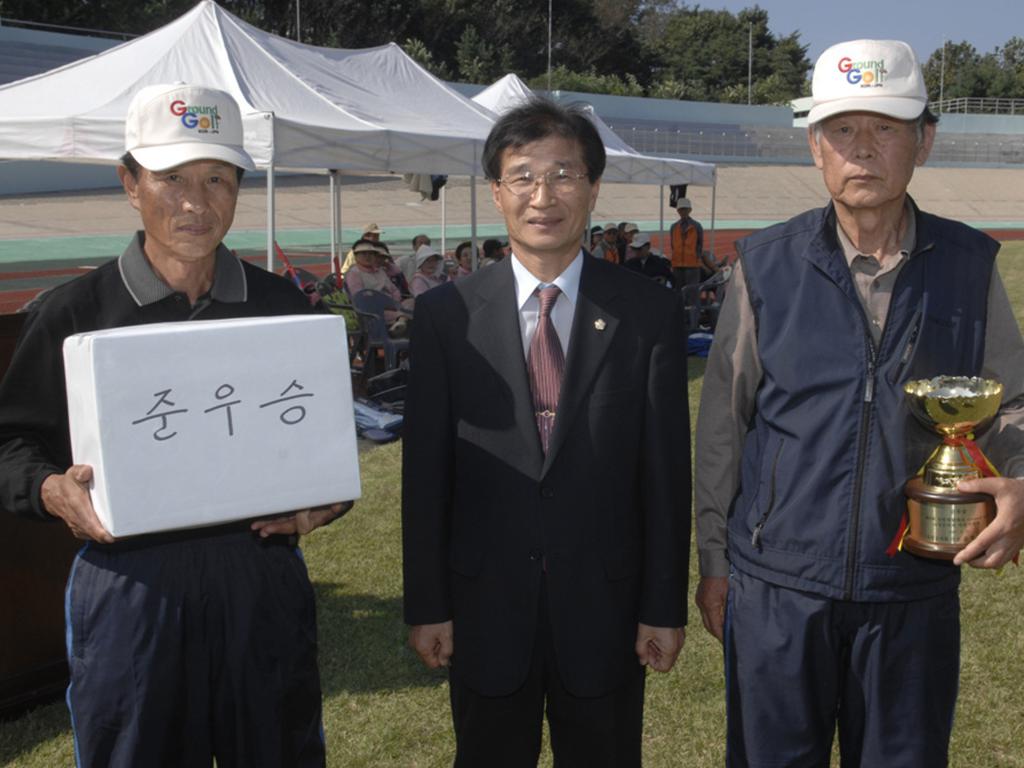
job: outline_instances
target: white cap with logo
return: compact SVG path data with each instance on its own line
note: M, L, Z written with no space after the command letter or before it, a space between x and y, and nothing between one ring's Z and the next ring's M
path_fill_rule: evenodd
M812 80L812 107L808 115L808 123L813 124L834 115L845 112L862 111L877 113L901 120L912 120L918 118L927 106L928 97L921 67L911 47L903 41L862 39L840 43L825 50L816 62Z
M221 90L200 86L178 83L146 86L138 92L129 105L125 129L125 147L144 169L162 171L196 160L221 160L248 170L254 170L255 164L243 146L243 127L239 107L231 95Z

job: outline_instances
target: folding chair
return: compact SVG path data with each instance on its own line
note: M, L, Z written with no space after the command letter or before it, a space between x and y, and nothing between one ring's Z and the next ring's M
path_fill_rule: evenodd
M384 315L385 311L392 311L410 315L400 304L384 293L369 289L363 289L350 296L353 304L358 313L366 334L367 363L376 356L376 350L383 350L386 372L398 367L400 354L407 354L409 342L407 338L394 339L388 333L388 327Z
M699 284L685 286L681 291L689 332L699 330L702 318L709 331L713 333L732 271L731 267L727 266L721 269L703 282Z

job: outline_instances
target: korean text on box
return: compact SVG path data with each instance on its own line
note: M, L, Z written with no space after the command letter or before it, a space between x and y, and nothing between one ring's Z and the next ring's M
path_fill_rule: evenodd
M337 316L288 316L283 317L143 325L74 335L65 340L64 352L73 458L75 463L93 466L92 501L101 522L114 537L217 524L358 498L360 490L345 323Z

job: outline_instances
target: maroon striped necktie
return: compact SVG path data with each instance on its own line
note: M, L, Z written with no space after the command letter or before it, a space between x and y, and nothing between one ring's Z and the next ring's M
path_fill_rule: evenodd
M546 455L556 414L564 365L564 354L550 314L561 291L557 286L551 285L538 291L540 306L538 323L530 344L527 361L536 421L543 451Z

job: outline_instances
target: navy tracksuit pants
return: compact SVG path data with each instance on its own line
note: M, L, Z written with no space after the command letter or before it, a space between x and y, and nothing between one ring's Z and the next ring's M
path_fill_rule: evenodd
M293 540L278 535L265 540L237 527L228 534L155 537L106 545L88 544L74 561L66 592L66 625L71 682L67 695L79 768L171 768L210 768L214 756L220 768L321 768L325 763L317 654L314 594L301 555Z
M948 748L958 687L960 632L958 592L954 590L932 598L903 602L866 603L835 600L771 584L736 571L730 576L726 616L725 653L727 699L727 767L736 768L828 768L833 738L838 726L842 768L940 768L948 764Z

